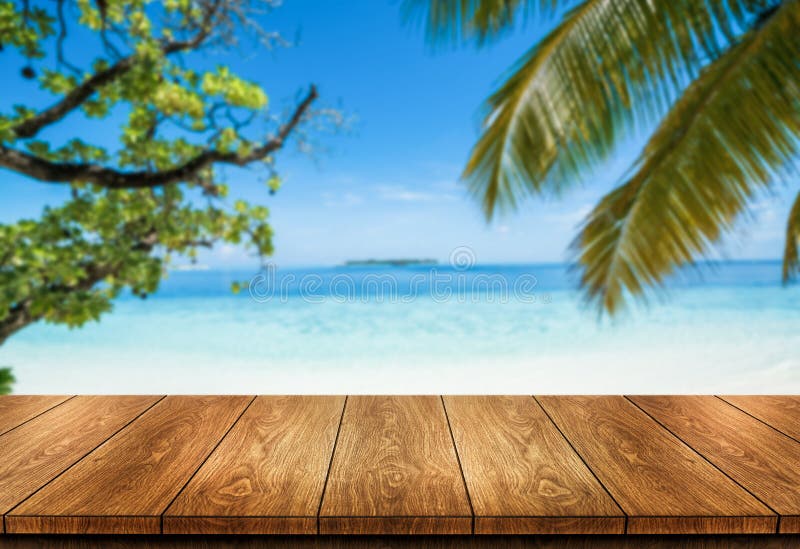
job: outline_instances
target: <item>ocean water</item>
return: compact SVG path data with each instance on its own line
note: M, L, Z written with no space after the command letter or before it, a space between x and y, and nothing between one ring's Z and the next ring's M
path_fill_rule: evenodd
M781 287L779 264L774 262L722 263L680 273L646 306L637 306L615 320L599 319L595 310L585 306L567 269L562 265L365 267L346 267L268 271L263 273L202 271L173 272L157 294L144 300L129 295L116 301L114 312L78 330L42 324L23 330L0 349L0 364L14 367L18 393L621 393L800 393L800 287ZM250 280L237 296L229 290L233 280Z

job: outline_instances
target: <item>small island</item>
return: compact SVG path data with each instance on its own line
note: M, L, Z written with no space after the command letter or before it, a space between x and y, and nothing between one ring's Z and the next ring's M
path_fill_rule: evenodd
M408 259L377 259L355 260L347 260L343 265L348 267L359 266L387 266L398 267L424 265L434 265L439 264L437 260L428 258L422 259L417 259L412 258Z

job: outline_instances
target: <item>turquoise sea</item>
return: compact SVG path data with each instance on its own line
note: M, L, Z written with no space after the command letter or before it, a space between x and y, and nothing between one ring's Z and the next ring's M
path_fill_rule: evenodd
M114 312L79 330L37 324L14 336L0 351L0 364L14 367L18 393L676 393L800 393L800 287L781 287L778 262L717 263L682 272L645 306L638 306L611 322L583 304L570 271L562 265L451 266L347 267L272 270L261 273L208 271L172 272L158 293L143 300L129 295L116 302ZM252 280L237 296L229 290L233 280Z

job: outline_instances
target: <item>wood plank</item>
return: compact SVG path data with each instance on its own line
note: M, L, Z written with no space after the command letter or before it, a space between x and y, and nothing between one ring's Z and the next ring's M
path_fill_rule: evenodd
M623 397L619 396L547 396L536 398L628 516L627 532L633 534L688 533L776 533L777 517L766 507Z
M320 534L352 533L392 534L470 533L472 516L441 399L435 396L355 396L348 399L320 513Z
M535 517L516 517L475 516L475 534L494 535L571 535L620 534L624 532L625 524L625 517L549 517L545 516Z
M625 521L624 514L581 460L533 398L526 396L446 396L444 400L475 515L475 533L490 534L547 534L624 533Z
M359 517L355 516L327 517L320 516L320 534L355 535L396 535L400 534L419 535L468 534L471 530L471 516L415 516L411 517L397 516L373 516Z
M14 530L9 530L9 533L30 535L43 533L68 534L101 534L114 533L115 535L148 533L153 534L160 534L158 526L158 519L151 517L109 516L102 517L102 528L98 529L98 521L101 517L91 516L28 516L24 517L13 518ZM7 522L12 517L6 517Z
M800 545L800 535L765 535L711 536L683 535L643 536L608 535L600 536L520 536L498 535L462 536L323 536L175 536L141 535L115 536L92 535L71 536L29 535L8 536L3 541L2 549L797 549Z
M759 395L761 396L725 396L721 398L796 440L800 442L800 396Z
M259 396L164 514L164 533L311 534L317 534L317 515L345 400L345 396Z
M6 530L10 533L160 533L162 513L244 410L254 397L232 396L169 396L162 400L125 428L71 468L6 515Z
M766 425L735 407L713 396L637 396L629 398L636 404L733 479L771 508L781 515L779 531L783 533L800 533L800 447L800 443Z
M3 434L25 422L69 399L71 396L61 395L2 395L0 398L0 434Z
M0 437L0 514L4 514L87 454L155 403L161 397L149 396L79 396L69 400Z

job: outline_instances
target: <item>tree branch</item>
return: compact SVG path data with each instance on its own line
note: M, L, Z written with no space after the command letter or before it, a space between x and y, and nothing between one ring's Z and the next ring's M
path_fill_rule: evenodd
M64 6L65 0L57 0L57 5L56 9L59 26L59 31L56 44L56 54L59 65L62 65L77 75L81 74L81 71L76 67L67 61L64 52L64 45L67 35L67 24L64 12Z
M34 313L30 310L34 302L31 297L16 304L10 308L7 315L0 322L0 347L13 334L38 321L44 317L44 313ZM114 274L119 267L112 264L90 265L86 267L87 276L70 286L56 285L50 287L46 292L59 292L70 293L89 290L108 276Z
M30 300L26 300L10 308L7 315L0 323L0 346L13 334L27 326L39 320L30 313Z
M25 139L34 137L41 129L62 119L85 102L103 86L110 83L130 70L136 62L136 55L131 55L121 59L106 69L98 72L68 93L58 102L34 116L22 121L12 129L18 139ZM198 31L192 38L182 41L166 41L161 48L162 52L165 56L184 51L196 49L207 39L212 29L212 21L222 1L218 0L212 4L205 14ZM60 35L59 43L64 40Z
M0 145L0 167L4 167L37 180L49 183L61 183L84 182L111 189L123 189L152 188L194 180L202 170L214 164L228 164L244 166L262 159L283 146L286 140L301 121L313 102L318 96L316 87L312 85L306 97L298 104L289 120L279 128L277 134L262 145L253 149L249 154L243 156L233 152L225 152L214 149L207 149L182 165L171 169L159 171L135 171L127 172L95 164L83 163L62 163L52 162L27 153Z
M68 93L58 102L34 116L24 120L13 128L16 138L23 139L34 137L41 129L58 121L77 108L92 96L100 87L111 82L129 70L134 65L134 56L128 56L105 70L98 72Z

